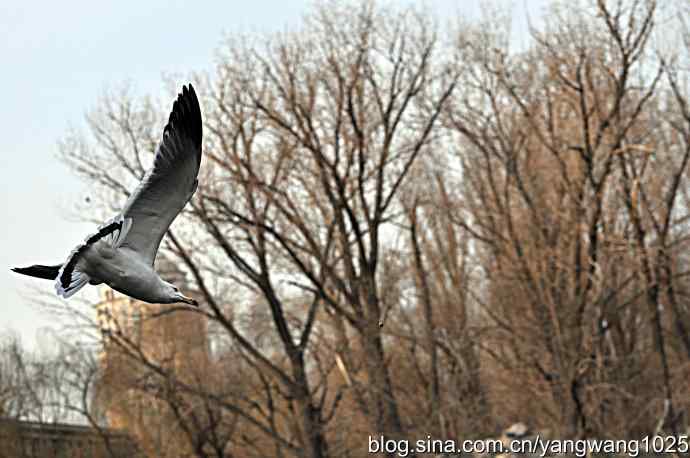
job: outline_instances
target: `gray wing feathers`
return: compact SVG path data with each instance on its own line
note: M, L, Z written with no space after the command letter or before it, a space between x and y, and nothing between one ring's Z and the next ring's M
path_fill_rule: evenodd
M109 244L114 248L119 247L126 237L128 231L131 226L131 219L119 216L99 226L97 232L87 237L85 241L74 249L70 254L66 262L61 265L56 278L55 287L57 294L65 298L69 298L87 283L91 280L88 274L81 269L80 264L80 260L83 253L98 241L103 241Z
M126 203L122 213L125 218L132 218L132 225L122 246L135 251L152 265L161 240L171 223L185 205L196 188L196 182L201 159L202 123L200 107L195 91L190 83L189 89L185 86L174 103L168 122L164 130L163 137L157 149L153 166L146 174L142 181Z

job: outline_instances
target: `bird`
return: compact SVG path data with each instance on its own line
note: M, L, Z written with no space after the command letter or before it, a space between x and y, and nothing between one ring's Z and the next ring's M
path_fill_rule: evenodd
M56 295L68 299L87 284L97 285L105 283L115 290L140 301L156 304L184 303L193 306L199 305L196 300L183 294L178 287L162 279L153 267L160 243L170 225L196 192L198 185L198 175L202 154L202 117L198 99L193 86L184 86L174 102L161 139L157 147L153 163L124 205L120 213L100 226L71 252L64 263L55 265L38 265L11 268L16 273L44 279L55 280Z

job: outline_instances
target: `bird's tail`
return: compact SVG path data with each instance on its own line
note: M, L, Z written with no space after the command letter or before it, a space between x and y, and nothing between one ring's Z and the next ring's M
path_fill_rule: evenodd
M30 276L44 279L53 280L57 278L59 271L63 264L59 264L54 266L34 265L29 267L19 268L12 268L11 270L17 273Z

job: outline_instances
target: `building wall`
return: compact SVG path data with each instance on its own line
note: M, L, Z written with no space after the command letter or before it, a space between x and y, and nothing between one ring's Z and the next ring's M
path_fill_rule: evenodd
M99 458L103 457L116 458L135 458L140 456L131 440L124 432L111 429L104 429L99 432L90 427L64 424L52 424L5 419L0 419L0 458ZM110 446L111 454L106 446L106 439Z
M200 314L180 308L180 304L150 304L134 300L104 287L101 291L101 302L96 305L98 320L103 336L103 348L100 357L103 375L99 384L97 403L105 414L110 427L127 429L142 447L147 456L179 456L186 446L186 439L164 399L165 394L158 392L168 389L160 376L128 355L128 351L139 352L154 364L173 374L176 379L191 385L199 384L207 374L209 366L209 353L205 318ZM160 275L193 295L184 286L180 278L172 279L169 273Z

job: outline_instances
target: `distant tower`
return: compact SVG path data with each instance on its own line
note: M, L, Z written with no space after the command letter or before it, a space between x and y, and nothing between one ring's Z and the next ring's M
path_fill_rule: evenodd
M173 309L185 304L149 304L127 297L107 287L101 289L101 301L96 305L97 319L102 335L103 345L100 358L102 373L99 403L111 427L125 428L141 440L155 443L163 439L141 438L151 434L150 422L161 421L161 416L165 416L165 406L161 403L152 402L152 397L143 395L148 388L142 389L142 384L150 370L127 355L128 351L140 352L149 360L173 373L176 378L190 384L196 383L207 375L209 364L209 355L206 322L203 316L193 311ZM194 296L194 292L189 289L184 273L173 263L160 255L155 267L162 278L174 284L187 294Z

